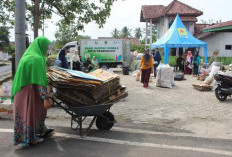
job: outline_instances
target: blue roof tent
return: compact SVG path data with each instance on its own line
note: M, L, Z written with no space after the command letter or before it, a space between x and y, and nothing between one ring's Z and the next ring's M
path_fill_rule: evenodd
M168 62L170 48L190 47L204 47L205 61L206 65L207 63L207 43L200 40L196 38L190 33L188 31L182 22L178 14L177 15L172 25L167 32L163 35L161 39L160 39L156 42L152 44L151 45L151 49L158 48L164 48L164 64L167 64Z

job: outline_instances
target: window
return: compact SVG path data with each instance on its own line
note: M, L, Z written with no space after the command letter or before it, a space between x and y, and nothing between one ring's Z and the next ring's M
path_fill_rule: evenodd
M232 45L225 45L225 50L232 50Z

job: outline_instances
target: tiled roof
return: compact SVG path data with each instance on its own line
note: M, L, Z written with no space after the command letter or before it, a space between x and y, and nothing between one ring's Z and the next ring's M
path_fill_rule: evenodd
M192 6L190 6L178 1L179 0L173 0L169 5L165 7L166 6L160 5L143 5L141 11L141 15L140 20L141 22L145 22L145 19L153 19L154 22L156 19L156 18L164 16L174 16L177 14L179 14L181 16L190 16L195 17L199 16L203 14L203 12L191 7Z
M212 29L219 28L223 27L232 26L232 20L230 21L224 22L217 24L211 25L205 28L206 29Z
M183 17L180 17L182 21L187 22L197 22L197 18L195 17L193 17L189 16L191 17L185 16L181 16ZM174 21L176 17L172 16L174 17L169 17L169 19L170 21Z
M215 33L205 33L203 32L204 28L208 27L210 25L208 24L196 24L195 27L194 32L194 36L199 39L203 39L208 37L214 34Z
M142 8L141 13L141 17L140 21L143 22L145 22L144 18L145 19L154 19L161 16L163 11L165 7L166 6L160 5L143 5Z
M175 0L167 6L163 12L163 15L177 15L175 14L184 15L192 15L199 16L203 14L203 12L191 7L191 6L188 5L178 1L179 0Z

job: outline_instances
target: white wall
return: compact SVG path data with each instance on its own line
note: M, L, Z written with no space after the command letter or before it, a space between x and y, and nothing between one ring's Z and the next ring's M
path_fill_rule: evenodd
M208 56L212 56L212 54L215 49L219 49L220 51L218 56L225 57L232 57L232 50L225 50L225 45L232 45L232 32L219 32L203 40L204 41L208 43ZM200 56L204 56L204 51L202 48L200 51Z
M162 37L166 32L168 29L169 21L167 17L162 17L160 21L157 23L158 29L158 39Z
M168 17L162 17L158 23L157 21L158 31L158 39L160 38L168 31L169 27L169 21ZM186 27L191 34L194 34L194 22L184 22L185 27Z

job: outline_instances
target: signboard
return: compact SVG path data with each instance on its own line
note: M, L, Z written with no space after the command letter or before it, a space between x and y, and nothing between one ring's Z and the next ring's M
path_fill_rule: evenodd
M186 32L185 28L178 28L178 32L180 36L186 36L187 34L187 30Z
M85 62L89 57L92 61L92 59L95 55L99 63L116 62L122 62L122 52L123 40L117 39L105 39L107 40L102 39L94 40L89 39L85 40L81 40L80 47L81 45L81 52L82 60Z

